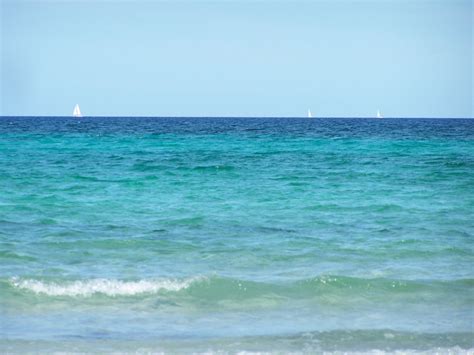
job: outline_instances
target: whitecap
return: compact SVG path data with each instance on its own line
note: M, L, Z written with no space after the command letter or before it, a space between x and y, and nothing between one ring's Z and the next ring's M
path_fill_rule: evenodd
M179 291L187 288L195 281L202 278L200 276L183 280L175 279L141 280L135 281L128 281L108 279L97 279L70 281L62 283L56 282L45 282L40 280L12 278L10 283L15 287L31 291L37 294L45 294L51 296L82 296L87 297L96 294L103 294L109 296L132 296L142 294L151 294L166 291Z

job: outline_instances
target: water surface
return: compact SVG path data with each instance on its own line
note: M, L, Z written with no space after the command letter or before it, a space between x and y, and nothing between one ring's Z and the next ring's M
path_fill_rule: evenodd
M474 348L474 262L474 120L397 119L197 118L129 118L1 117L0 130L0 349L12 351L228 351L387 351L406 350L430 353L435 350L460 352Z

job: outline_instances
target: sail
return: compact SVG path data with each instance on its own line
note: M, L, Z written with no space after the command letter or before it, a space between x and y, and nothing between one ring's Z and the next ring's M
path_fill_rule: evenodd
M79 105L77 104L76 104L73 111L73 116L76 117L82 117L82 116Z
M307 113L308 117L308 118L312 118L313 117L311 112L309 108L308 111L308 115Z
M383 118L382 114L381 116L380 110L377 111L377 116L375 117L379 118Z

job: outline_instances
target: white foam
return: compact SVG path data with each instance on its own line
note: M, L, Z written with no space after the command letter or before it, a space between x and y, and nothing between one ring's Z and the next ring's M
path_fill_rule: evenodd
M411 350L413 349L388 351L382 350L372 350L361 352L343 351L328 352L324 352L325 355L474 355L474 349L463 349L459 347L453 347L451 348L435 348L427 350Z
M361 352L357 351L326 351L315 351L316 353L320 352L325 355L474 355L474 349L463 349L459 347L454 347L452 348L437 348L426 350L395 350L391 351L377 350L369 350ZM239 351L236 355L266 355L279 354L282 352L276 351L263 352L257 351L256 352L250 351ZM301 354L301 352L284 352L287 354ZM212 354L216 353L219 354L222 352L211 352L213 351L204 353L205 354Z
M81 280L63 283L51 282L45 282L37 280L12 278L10 283L15 287L28 290L40 294L45 294L51 296L90 296L94 294L102 294L110 296L130 296L148 293L156 293L162 291L177 291L188 288L193 282L202 278L196 277L183 280L172 279L152 280L127 281L103 279Z

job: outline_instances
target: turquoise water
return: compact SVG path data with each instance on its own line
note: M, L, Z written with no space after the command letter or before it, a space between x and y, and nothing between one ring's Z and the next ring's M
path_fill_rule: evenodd
M0 127L0 351L154 351L177 352L301 351L306 352L337 351L407 350L430 353L434 350L461 352L474 348L474 217L474 120L372 119L105 118L2 118Z

